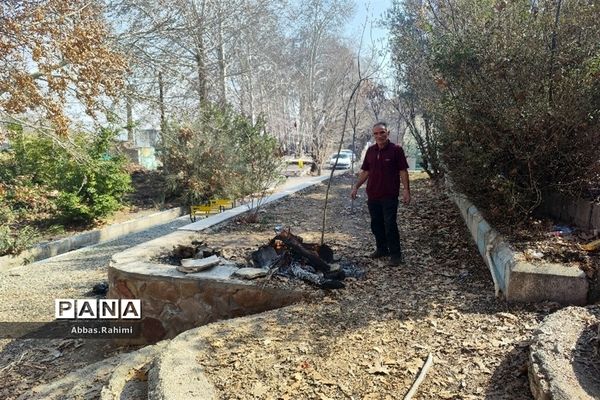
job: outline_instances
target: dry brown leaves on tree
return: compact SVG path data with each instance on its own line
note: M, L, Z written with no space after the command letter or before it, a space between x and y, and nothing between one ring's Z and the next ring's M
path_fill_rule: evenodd
M81 0L65 0L21 1L9 0L0 10L0 64L4 66L0 70L0 110L10 115L20 114L30 110L43 110L46 118L52 122L59 134L66 134L69 122L64 112L67 101L76 98L81 101L88 114L93 115L98 107L97 98L102 95L114 95L123 83L123 75L127 67L124 57L111 46L100 3Z

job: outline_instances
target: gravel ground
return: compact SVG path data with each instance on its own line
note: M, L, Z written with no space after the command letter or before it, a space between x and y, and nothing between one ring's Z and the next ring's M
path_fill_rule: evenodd
M54 319L54 299L61 298L80 298L85 297L95 284L106 281L108 263L113 254L120 252L128 248L144 242L170 233L180 227L190 223L189 218L185 216L176 219L169 223L157 226L147 230L127 235L109 242L87 247L27 265L14 268L0 273L0 317L3 322L24 321L48 321Z
M69 252L52 258L0 272L0 323L50 321L54 319L54 299L63 298L81 298L90 297L89 293L95 284L106 281L108 264L112 255L125 249L172 232L176 229L190 223L189 218L185 216L141 232L127 235L111 241ZM0 335L0 373L4 377L0 381L0 399L13 399L24 390L38 383L48 381L61 376L68 372L128 349L119 347L106 340L36 339L17 340L3 339Z

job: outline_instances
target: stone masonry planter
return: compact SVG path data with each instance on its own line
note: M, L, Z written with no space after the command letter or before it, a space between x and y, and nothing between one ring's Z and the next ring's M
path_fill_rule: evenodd
M141 299L142 305L141 338L129 343L153 343L166 338L171 338L186 330L219 320L247 315L285 306L302 300L306 294L300 292L260 286L252 282L232 278L231 273L238 268L230 264L219 265L208 271L187 274L177 271L174 266L149 262L152 258L178 244L188 244L199 237L199 233L179 231L136 246L113 256L108 271L109 289L107 298L118 299L126 298Z
M532 302L551 301L566 305L584 305L588 303L589 282L584 272L578 269L566 267L560 264L553 264L535 265L525 262L517 261L509 245L497 231L492 228L473 204L460 193L449 191L449 196L457 205L474 240L491 273L495 285L496 296L503 297L508 301L523 302Z

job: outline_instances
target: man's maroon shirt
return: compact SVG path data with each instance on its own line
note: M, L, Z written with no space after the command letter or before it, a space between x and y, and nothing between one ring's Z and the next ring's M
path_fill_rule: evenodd
M399 197L400 183L399 171L408 169L408 165L403 148L389 141L381 150L376 143L367 149L367 151L361 169L369 172L367 183L366 192L369 200L376 200L386 198L395 198Z

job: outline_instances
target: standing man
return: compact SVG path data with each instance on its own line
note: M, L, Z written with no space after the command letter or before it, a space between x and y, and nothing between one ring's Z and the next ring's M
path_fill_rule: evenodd
M402 199L404 204L408 205L411 199L410 192L408 171L408 165L403 148L389 141L389 133L386 123L378 122L373 126L372 130L376 143L368 148L365 156L357 182L352 188L351 195L352 199L356 198L358 189L367 180L367 187L368 207L371 219L371 229L375 237L376 249L370 256L375 259L390 255L390 264L397 266L404 263L400 245L399 233L397 223L398 198L400 191L400 182L402 182Z

